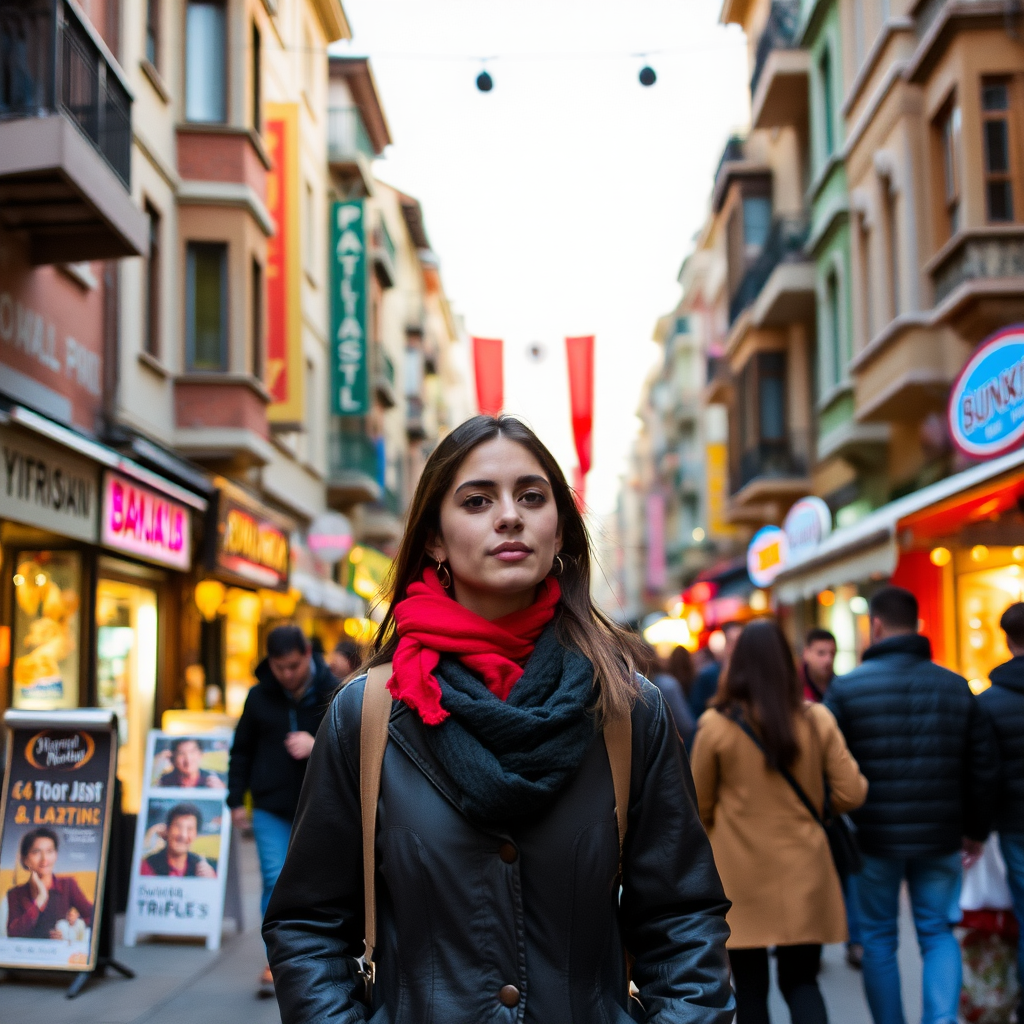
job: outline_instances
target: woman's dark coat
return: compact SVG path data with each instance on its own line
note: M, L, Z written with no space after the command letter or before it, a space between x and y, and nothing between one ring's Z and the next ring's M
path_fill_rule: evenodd
M363 952L364 918L359 786L360 717L364 678L339 693L317 737L284 869L275 888L263 927L284 1024L342 1024L373 1019L374 1024L622 1024L633 1019L682 1024L728 1024L734 1015L725 950L728 906L699 817L686 756L657 689L647 682L633 713L633 759L621 905L617 907L618 843L611 772L602 739L596 733L582 766L547 812L534 821L490 833L476 828L457 810L459 795L427 748L422 721L402 703L393 705L378 808L377 856L378 942L372 1011L361 1003L356 959ZM632 975L644 1007L629 1006L622 941L635 959Z

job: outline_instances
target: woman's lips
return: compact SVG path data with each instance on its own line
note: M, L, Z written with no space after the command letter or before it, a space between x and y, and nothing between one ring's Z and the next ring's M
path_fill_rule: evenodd
M533 553L529 550L515 549L517 550L507 550L495 552L493 556L504 562L513 563L524 560Z

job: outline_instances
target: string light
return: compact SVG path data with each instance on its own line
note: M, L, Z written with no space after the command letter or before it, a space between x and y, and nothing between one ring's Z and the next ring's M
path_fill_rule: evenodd
M639 81L642 86L647 87L653 86L657 80L657 75L653 68L646 64L639 72Z
M476 79L476 86L479 91L485 93L490 92L493 88L493 80L490 74L485 69L479 73Z

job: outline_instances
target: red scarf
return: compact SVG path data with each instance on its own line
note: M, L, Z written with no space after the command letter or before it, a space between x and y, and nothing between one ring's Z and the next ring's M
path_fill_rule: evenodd
M562 592L556 579L548 577L540 585L536 601L525 609L490 622L462 606L447 594L434 571L428 568L420 581L409 585L406 597L395 606L394 615L399 641L393 660L393 672L388 687L393 696L413 709L427 725L438 725L449 716L441 705L441 688L433 674L443 653L455 654L472 671L479 675L490 691L503 701L523 673L523 666L532 653L537 639L552 618Z

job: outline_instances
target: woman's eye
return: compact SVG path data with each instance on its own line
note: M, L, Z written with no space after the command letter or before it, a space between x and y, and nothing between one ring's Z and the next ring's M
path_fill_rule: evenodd
M541 492L531 491L532 492L527 492L522 496L522 500L530 504L542 504L546 499L545 495Z
M468 508L483 508L487 499L481 495L472 495L463 502L463 507Z

